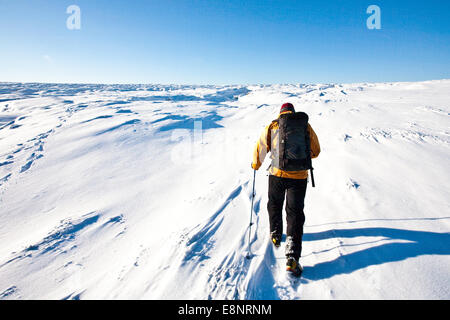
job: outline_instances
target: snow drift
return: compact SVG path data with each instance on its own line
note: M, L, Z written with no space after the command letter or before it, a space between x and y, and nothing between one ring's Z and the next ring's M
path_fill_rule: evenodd
M450 212L449 208L450 108L450 80L428 82L327 85L214 86L136 85L84 85L0 83L0 299L410 299L450 299ZM305 209L306 219L302 263L304 270L302 280L294 285L285 279L283 246L277 250L270 244L267 214L267 161L257 173L251 244L253 259L245 260L253 174L250 165L254 145L265 125L275 118L282 102L290 102L310 116L310 122L320 139L322 154L314 161L316 188L308 186Z

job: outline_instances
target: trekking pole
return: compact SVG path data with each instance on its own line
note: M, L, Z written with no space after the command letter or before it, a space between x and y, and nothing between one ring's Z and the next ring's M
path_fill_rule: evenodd
M314 169L312 167L310 170L311 175L311 179L312 187L315 187L315 184L313 172Z
M253 209L253 205L255 193L255 184L256 170L254 170L253 182L252 193L251 209L250 216L249 232L248 239L248 249L246 257L248 259L252 258L251 257L250 239L251 237L251 227L253 223L252 222Z

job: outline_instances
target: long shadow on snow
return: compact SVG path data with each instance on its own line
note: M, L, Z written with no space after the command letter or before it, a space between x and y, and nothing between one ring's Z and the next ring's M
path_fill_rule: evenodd
M418 218L413 218L415 217L407 218L376 218L372 219L352 220L336 222L331 222L319 224L312 225L308 225L308 227L315 227L329 225L346 224L350 224L362 222L370 222L381 221L385 222L400 221L434 221L441 220L450 219L450 216L446 216L444 217L440 217Z
M372 265L378 265L386 263L399 261L423 255L450 255L450 233L440 233L389 228L360 228L356 229L332 229L324 232L310 233L304 234L303 241L311 241L334 238L377 237L382 237L394 240L405 240L409 243L389 243L373 247L338 257L335 260L319 263L311 267L305 266L303 275L305 279L316 280L326 279L341 274L348 274Z

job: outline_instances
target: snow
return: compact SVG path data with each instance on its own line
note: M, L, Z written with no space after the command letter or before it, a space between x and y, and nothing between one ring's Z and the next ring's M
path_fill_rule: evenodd
M413 83L384 83L234 86L46 84L0 83L0 299L450 299L450 212L449 207L450 79ZM305 203L306 224L301 262L304 268L302 280L291 282L285 276L284 241L278 250L270 244L267 211L267 160L257 174L251 238L252 259L246 259L253 175L250 165L254 145L264 127L273 119L284 101L293 103L297 110L307 112L320 141L322 152L314 161L316 188L308 187Z

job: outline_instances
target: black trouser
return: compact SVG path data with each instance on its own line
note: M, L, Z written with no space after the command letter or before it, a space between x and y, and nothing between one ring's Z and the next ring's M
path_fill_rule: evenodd
M286 251L286 256L292 256L297 259L300 257L302 248L303 227L305 220L305 216L303 210L307 184L307 179L299 179L281 178L276 176L270 175L269 180L268 203L267 207L269 215L270 231L281 236L283 231L283 225L282 212L285 195L286 195L286 214L287 228Z

